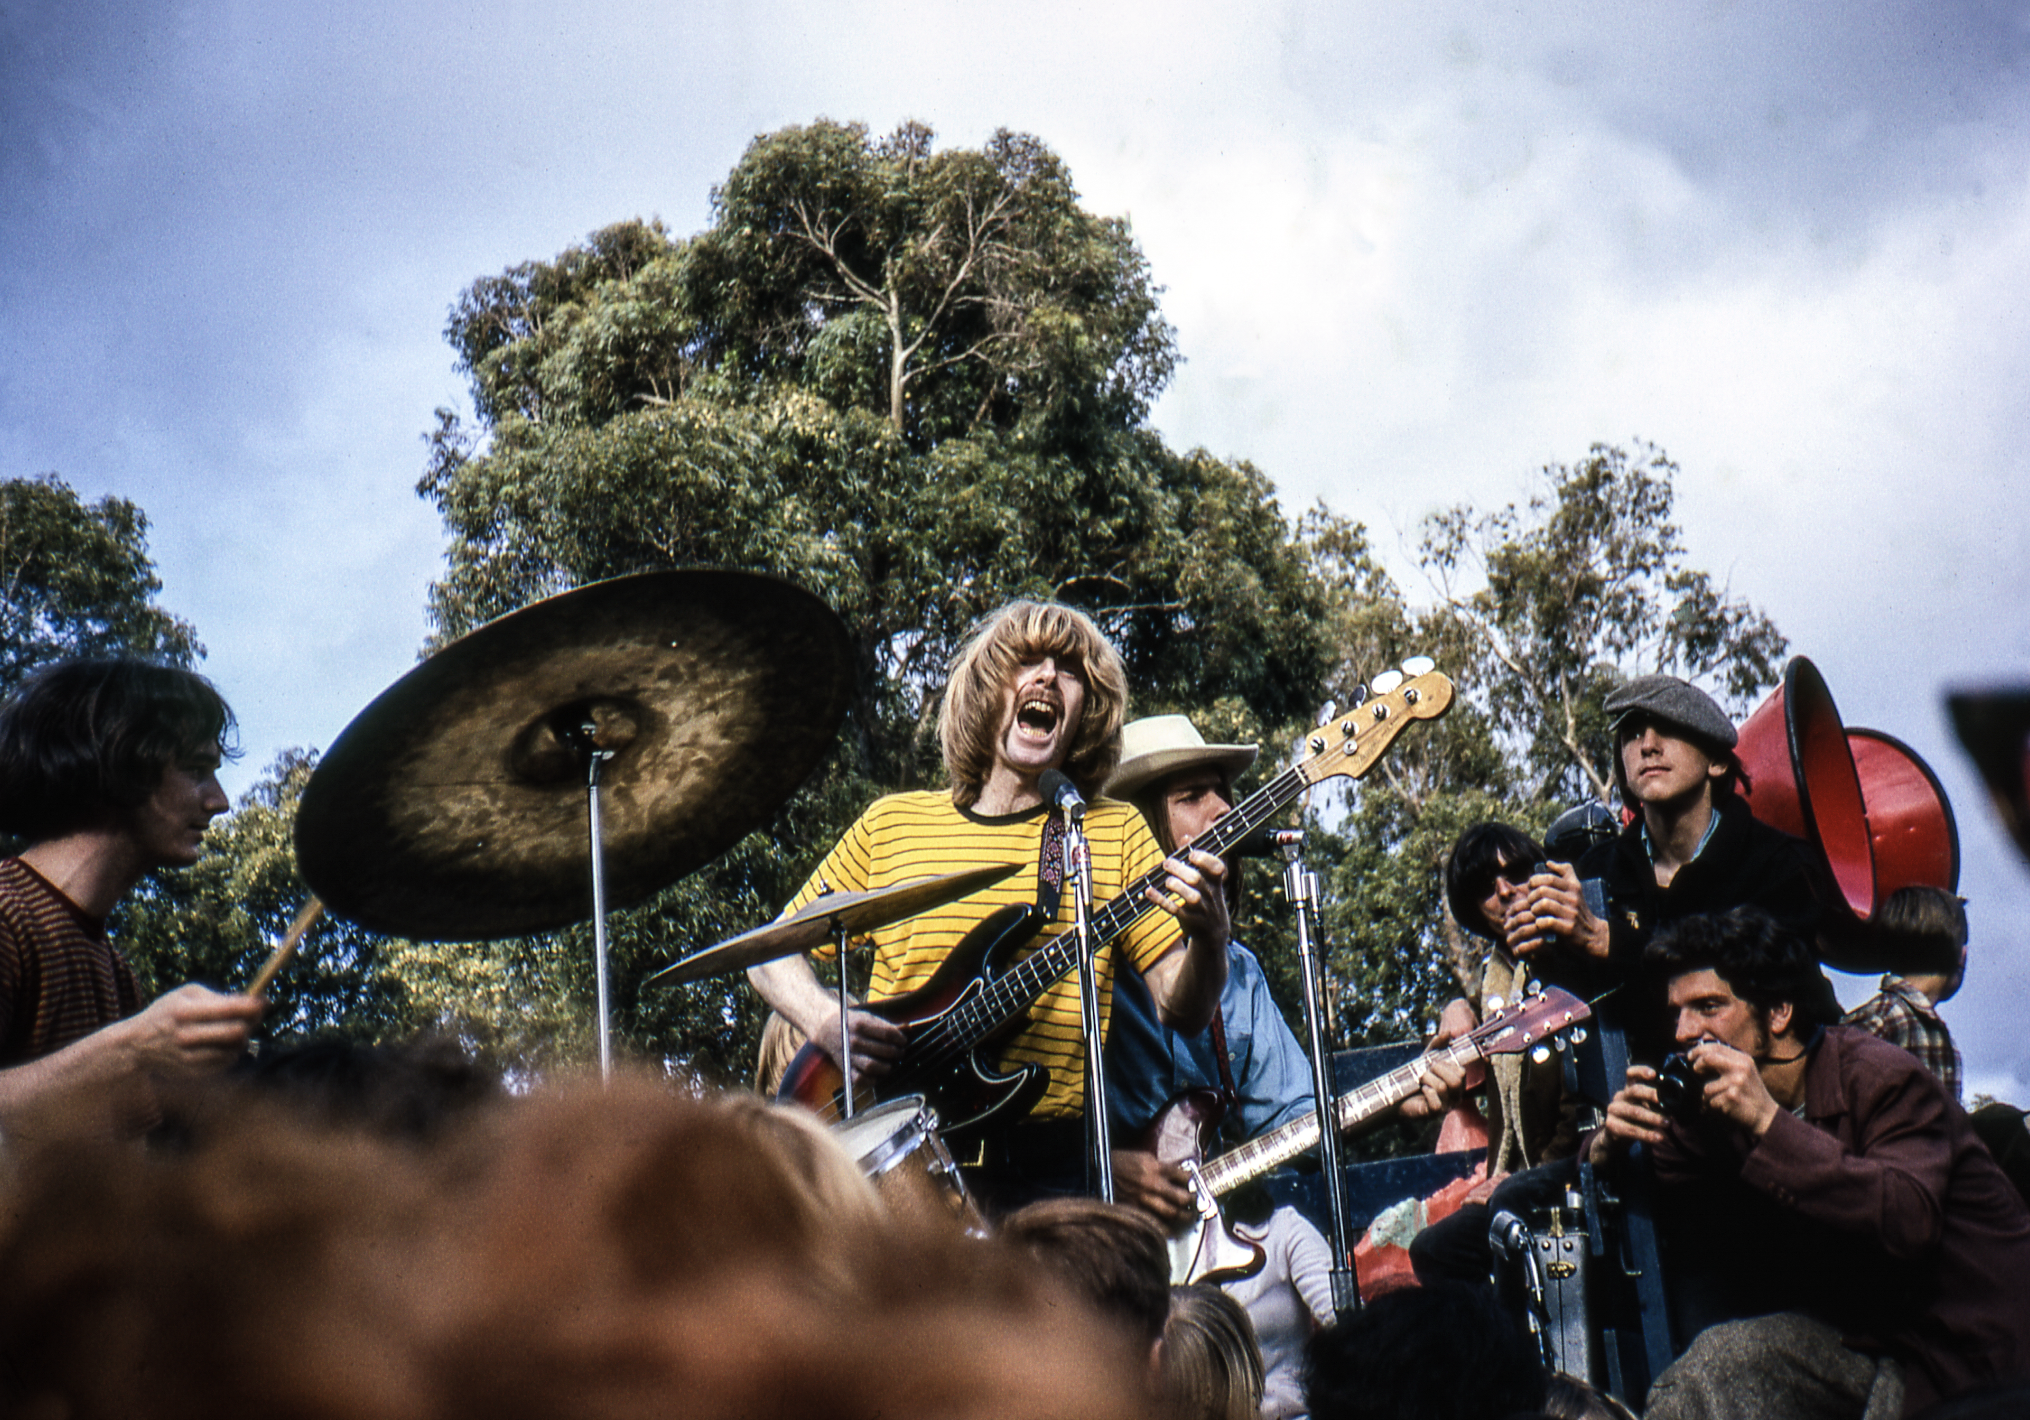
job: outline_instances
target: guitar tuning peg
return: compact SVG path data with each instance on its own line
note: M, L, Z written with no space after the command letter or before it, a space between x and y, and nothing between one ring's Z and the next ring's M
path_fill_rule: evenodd
M1357 685L1352 692L1352 706L1356 708L1364 704L1369 697L1369 688L1364 684Z
M1575 1027L1569 1034L1569 1038L1574 1047L1584 1045L1588 1037L1588 1033L1584 1027Z
M1529 1057L1533 1063L1541 1065L1550 1060L1551 1052L1550 1046L1543 1044L1539 1044L1531 1049Z
M1533 996L1541 994L1543 990L1542 984L1538 980L1532 979L1526 982L1523 989L1526 996Z
M1562 1054L1567 1049L1567 1042L1564 1036L1559 1036L1553 1038L1550 1044L1555 1051Z
M1405 678L1401 671L1389 670L1376 675L1370 685L1371 691L1376 694L1387 694L1402 684Z
M1321 710L1315 723L1319 728L1329 724L1336 715L1337 707L1336 701L1328 699Z
M1403 662L1402 667L1405 674L1412 677L1424 675L1435 669L1435 662L1431 657L1418 655L1408 658Z

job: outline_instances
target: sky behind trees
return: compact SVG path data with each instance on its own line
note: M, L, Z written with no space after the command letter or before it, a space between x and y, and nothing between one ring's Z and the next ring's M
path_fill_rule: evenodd
M1763 609L1824 672L1847 720L1905 738L1941 772L1958 810L1976 943L1968 994L1948 1008L1979 1089L2030 1096L2030 1058L2010 1006L2030 993L2030 880L2003 840L1944 725L1943 687L2030 675L2030 548L2019 467L2030 429L2030 19L2017 4L1804 6L1430 6L969 5L361 4L322 12L208 1L90 10L36 0L0 11L0 473L59 473L88 498L116 492L147 510L167 608L193 622L246 726L246 783L285 745L321 746L415 658L443 537L415 491L433 408L466 398L441 331L450 302L471 282L637 214L687 234L707 224L710 193L756 134L824 115L886 131L914 117L952 144L978 145L997 126L1034 132L1066 160L1088 210L1130 218L1187 361L1152 416L1167 441L1259 464L1293 513L1318 498L1362 520L1415 599L1408 549L1422 514L1445 503L1518 498L1532 469L1639 436L1670 452L1690 560Z

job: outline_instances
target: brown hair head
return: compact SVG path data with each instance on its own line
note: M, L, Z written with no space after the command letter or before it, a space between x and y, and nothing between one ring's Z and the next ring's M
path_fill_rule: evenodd
M963 808L977 801L992 768L1005 691L1023 662L1049 656L1076 668L1086 684L1085 706L1062 770L1088 799L1096 798L1119 758L1119 737L1129 695L1121 658L1087 615L1063 604L1024 600L1008 604L981 621L958 652L939 710L939 737L954 802Z

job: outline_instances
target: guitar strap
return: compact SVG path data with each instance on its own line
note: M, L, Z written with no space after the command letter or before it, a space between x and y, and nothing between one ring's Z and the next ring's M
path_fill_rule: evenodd
M1223 1011L1216 1009L1211 1022L1210 1031L1220 1078L1220 1096L1223 1109L1231 1112L1238 1100L1238 1092L1231 1073L1230 1060L1223 1017Z
M1045 922L1054 921L1061 901L1064 872L1064 852L1066 824L1062 808L1053 805L1045 821L1042 835L1036 905Z

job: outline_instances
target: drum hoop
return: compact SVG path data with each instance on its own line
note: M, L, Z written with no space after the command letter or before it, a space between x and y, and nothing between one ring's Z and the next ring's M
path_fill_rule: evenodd
M884 1174L923 1143L924 1139L934 1133L926 1102L921 1095L901 1097L882 1107L896 1113L899 1119L896 1128L883 1136L858 1161L863 1173L871 1179ZM902 1106L908 1106L906 1113Z

